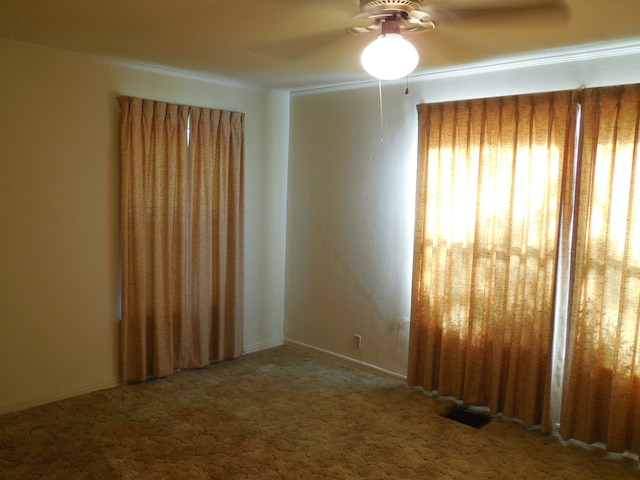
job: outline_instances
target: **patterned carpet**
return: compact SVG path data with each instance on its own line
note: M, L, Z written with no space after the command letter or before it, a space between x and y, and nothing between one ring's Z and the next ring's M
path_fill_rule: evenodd
M516 423L496 419L480 430L440 417L452 404L433 399L397 380L371 374L322 355L289 344L197 370L184 371L167 378L97 392L16 413L0 416L0 479L349 479L607 479L640 478L640 469L628 459L609 458L601 451L561 445L556 438L531 431Z

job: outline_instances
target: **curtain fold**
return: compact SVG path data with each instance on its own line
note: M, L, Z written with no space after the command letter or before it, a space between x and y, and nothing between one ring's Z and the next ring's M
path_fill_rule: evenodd
M239 113L197 108L129 97L121 97L121 207L122 285L121 368L124 381L142 380L148 377L169 375L177 368L201 367L213 361L238 356L242 351L243 259L243 209L244 115Z
M610 451L640 451L640 195L638 188L640 180L639 150L640 142L640 85L584 90L583 95L581 174L579 182L575 274L571 312L570 344L560 433L566 438L575 438L588 443L603 442Z
M192 303L205 310L213 308L209 313L217 320L213 323L214 335L208 336L211 340L203 351L203 357L219 360L237 356L242 350L244 231L244 197L243 192L244 164L236 160L244 157L244 144L243 140L244 118L241 114L216 110L192 108L191 136L193 148L195 189L192 198L194 229L204 232L213 231L212 241L193 247L192 271L196 271L198 265L212 265L212 271L201 271L202 278L197 281L197 285L207 285L206 278L212 274L213 282L205 291L193 292ZM201 300L214 298L213 303Z
M549 430L548 405L551 366L550 355L553 327L553 305L562 185L568 179L564 159L572 156L574 101L571 91L418 106L420 129L411 325L408 382L439 394L456 397L468 404L488 406L492 412L518 418L531 425L543 423L544 430Z

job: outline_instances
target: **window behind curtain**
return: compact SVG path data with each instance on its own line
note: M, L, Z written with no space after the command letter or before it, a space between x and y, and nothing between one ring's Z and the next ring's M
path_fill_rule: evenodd
M553 321L553 303L564 163L572 148L572 93L565 92L419 106L420 135L418 187L410 352L408 383L458 398L469 404L489 406L492 411L519 418L530 424L541 423L547 413Z
M640 134L640 84L584 90L578 93L559 93L516 97L517 110L532 118L547 118L550 129L534 125L529 142L515 142L509 147L501 134L493 135L493 123L507 133L515 121L519 132L522 118L512 116L508 110L484 108L474 117L473 104L510 104L512 98L465 102L420 107L420 156L409 382L508 414L548 429L551 421L546 406L550 398L563 397L559 431L565 438L604 443L609 451L640 451L640 195L638 191ZM552 392L542 372L549 370L549 331L554 326L557 352L563 353L563 339L568 338L564 380ZM482 162L492 157L504 159L495 165L495 173L482 174ZM528 110L519 105L531 98L540 99L545 108ZM519 168L529 165L529 180L518 184ZM564 163L563 180L557 183L555 162ZM560 248L554 252L550 242L539 242L556 236ZM546 117L538 115L550 106L554 113ZM480 136L474 118L483 118ZM476 395L489 387L495 386L488 396ZM516 264L519 275L505 277ZM506 277L503 293L493 293ZM539 275L527 276L538 265ZM553 322L561 317L567 319L567 324ZM511 197L499 192L511 190ZM544 268L554 263L559 268Z
M640 194L640 138L640 85L585 90L582 94L584 109L582 132L581 176L579 184L577 238L567 384L560 432L566 437L573 437L588 443L602 442L612 451L640 451Z
M121 343L123 380L142 380L149 376L169 375L176 368L201 367L213 361L238 356L242 350L244 197L243 189L244 161L244 115L240 113L193 107L128 97L121 97L121 167L122 305Z

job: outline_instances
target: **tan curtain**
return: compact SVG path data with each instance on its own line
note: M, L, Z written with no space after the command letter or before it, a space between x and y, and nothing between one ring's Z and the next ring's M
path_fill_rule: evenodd
M567 383L560 431L563 436L575 438L588 443L603 442L610 451L640 451L640 191L639 130L640 114L640 85L587 90L583 92L581 179L579 183L577 240Z
M571 92L555 93L425 105L418 105L420 130L409 367L408 382L444 396L454 396L468 404L489 406L492 412L522 419L529 424L544 423L547 430L555 275L564 162L570 156L573 145L572 112L574 108Z
M121 354L123 379L127 381L171 374L177 368L201 367L213 361L238 356L242 349L243 303L243 210L244 114L191 107L121 96L121 197L122 297Z

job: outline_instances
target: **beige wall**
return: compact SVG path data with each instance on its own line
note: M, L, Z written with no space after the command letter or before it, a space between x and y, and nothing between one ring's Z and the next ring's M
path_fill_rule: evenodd
M286 338L400 375L405 374L408 336L417 129L415 107L418 103L640 81L640 53L624 49L523 64L434 73L410 84L410 95L404 95L404 84L384 84L382 125L378 105L378 91L375 85L293 94L267 91L166 71L140 67L0 40L0 232L0 413L118 384L118 115L117 95L130 95L242 111L247 114L245 351L252 351L276 345ZM355 349L353 334L362 335L362 349Z
M0 40L0 222L0 412L14 410L118 384L118 110L117 95L129 95L245 112L246 116L246 254L245 351L253 351L283 342L283 318L289 98L288 93L261 90L153 69L143 69L90 57Z
M516 59L511 62L438 72L410 81L410 94L404 95L405 83L385 83L383 87L383 123L381 127L377 84L350 89L330 89L294 94L291 100L291 131L289 165L288 226L285 338L400 375L406 375L409 329L412 249L417 139L417 120L416 105L421 103L640 82L640 41L633 45L600 45L572 51L558 51L545 58ZM354 337L361 334L361 349L355 348Z

